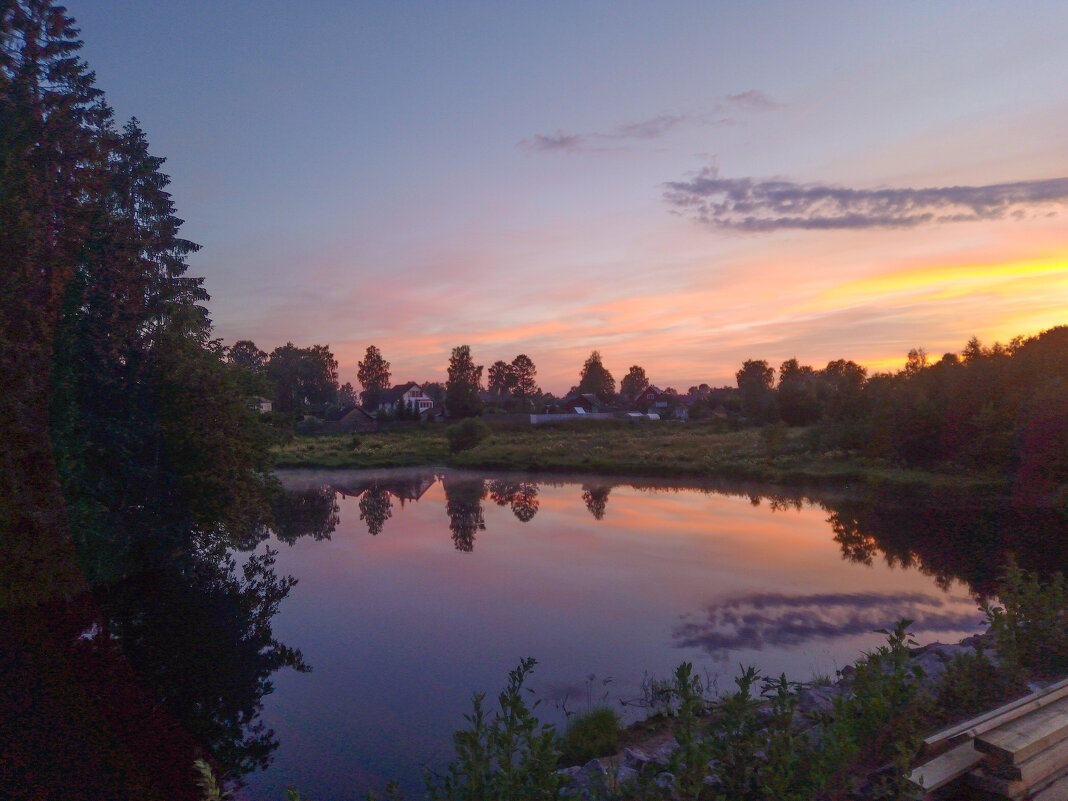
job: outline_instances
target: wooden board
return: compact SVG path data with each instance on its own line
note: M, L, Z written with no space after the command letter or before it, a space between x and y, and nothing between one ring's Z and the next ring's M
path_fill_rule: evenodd
M1023 798L1029 789L1027 784L1019 780L1012 780L989 776L978 770L972 770L966 774L969 785L986 793L1010 799L1016 799Z
M1068 777L1062 777L1054 782L1048 787L1033 796L1032 801L1068 801Z
M963 775L982 761L983 754L975 750L970 740L913 769L907 777L909 781L926 791L935 790Z
M1019 779L1029 787L1036 787L1056 776L1068 771L1068 740L1063 740L1057 744L1039 753L1027 760L1017 765Z
M937 750L956 743L963 739L973 738L1028 713L1068 696L1068 679L1064 679L1047 687L1024 696L989 712L943 730L931 735L924 740L924 750Z
M977 750L990 754L996 759L1015 765L1027 760L1068 737L1068 698L1063 698L1038 710L997 727L976 737L973 744Z

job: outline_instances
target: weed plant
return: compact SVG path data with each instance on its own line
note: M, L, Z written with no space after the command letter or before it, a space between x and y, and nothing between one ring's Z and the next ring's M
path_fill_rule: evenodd
M569 720L560 743L560 762L567 765L582 764L594 758L614 755L619 749L620 717L616 711L606 706L599 706Z
M532 658L523 658L517 668L510 672L508 685L498 696L499 710L488 720L483 704L486 695L477 692L473 698L473 713L465 716L470 726L453 734L457 758L448 766L445 776L428 774L425 781L431 801L546 801L559 797L564 778L555 772L559 753L556 746L557 737L553 727L539 722L533 713L539 702L528 706L522 695L524 681L537 662Z

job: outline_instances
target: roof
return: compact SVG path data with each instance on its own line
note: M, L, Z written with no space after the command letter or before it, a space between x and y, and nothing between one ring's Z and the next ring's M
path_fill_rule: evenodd
M414 387L419 388L422 392L420 385L414 381L410 381L403 384L396 385L382 394L380 404L390 404L398 402L408 390Z

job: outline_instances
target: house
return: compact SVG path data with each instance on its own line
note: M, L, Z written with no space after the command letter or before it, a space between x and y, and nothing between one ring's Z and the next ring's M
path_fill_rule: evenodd
M654 385L648 385L635 399L635 405L644 411L655 407L658 398L663 394L661 390Z
M259 396L251 396L245 400L250 408L261 413L270 413L273 409L273 404L270 399Z
M569 395L560 402L560 405L565 412L581 414L584 413L597 413L605 410L607 405L594 395L589 393L579 394Z
M365 431L374 430L377 424L374 418L368 412L357 406L347 411L336 423L336 430L344 432L355 431Z
M402 408L414 408L420 415L434 408L434 401L424 393L420 385L412 381L404 384L397 385L383 393L378 406L378 410L395 413Z

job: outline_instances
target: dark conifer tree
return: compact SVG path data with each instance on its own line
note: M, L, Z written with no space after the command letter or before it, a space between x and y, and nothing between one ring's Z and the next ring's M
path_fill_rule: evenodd
M32 570L50 561L55 569L50 582L59 593L79 583L75 560L55 558L64 552L67 530L51 442L49 399L56 324L66 286L75 268L87 227L83 198L92 185L89 166L99 145L92 132L110 117L91 73L76 55L81 45L72 19L62 9L42 0L0 2L0 376L5 390L0 394L0 539L8 569L3 586L8 600L37 596L43 586Z

